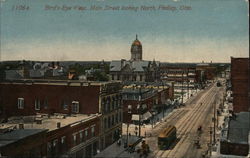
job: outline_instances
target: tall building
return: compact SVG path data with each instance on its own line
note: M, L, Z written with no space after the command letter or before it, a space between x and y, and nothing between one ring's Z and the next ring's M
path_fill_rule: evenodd
M231 80L233 96L233 105L234 111L235 113L244 112L248 112L250 109L250 104L249 87L249 70L250 72L249 65L249 58L235 58L231 57Z
M250 87L249 82L249 58L235 58L231 57L231 82L232 86L233 104L233 108L234 114L233 112L228 121L228 126L224 129L222 131L220 142L220 154L230 155L247 156L249 153L249 129L250 131L249 125L250 117L249 112L250 108L250 95L249 91Z
M137 36L136 37L131 46L131 59L127 61L128 60L123 59L119 60L115 60L111 61L110 66L110 76L111 80L126 81L131 81L148 82L152 82L156 81L160 79L159 68L160 62L155 60L151 61L146 61L142 59L142 45Z
M142 59L142 45L140 41L139 42L138 38L136 34L136 38L132 44L131 49L131 61L141 61Z
M118 140L122 130L122 101L121 86L120 82L88 82L74 81L52 80L20 80L16 81L5 81L0 83L0 129L6 130L9 128L16 129L22 123L21 127L25 129L49 129L46 133L46 140L42 146L43 147L38 146L37 149L42 152L40 156L54 157L63 154L72 157L91 157L96 154L98 150L102 150ZM7 150L10 144L6 144L5 154L12 153ZM34 152L27 151L31 158ZM35 142L29 141L31 143L26 146L32 146ZM18 143L20 140L14 140ZM0 141L0 144L5 143ZM16 156L21 156L17 154Z

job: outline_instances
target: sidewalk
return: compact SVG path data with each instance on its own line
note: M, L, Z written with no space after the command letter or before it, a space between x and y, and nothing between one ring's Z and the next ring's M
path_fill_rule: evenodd
M164 111L164 116L162 111L156 115L155 115L153 119L151 119L149 124L145 124L141 125L141 136L143 137L147 136L151 133L152 129L153 129L160 125L167 117L169 115L175 110L174 107L173 105ZM190 99L193 97L194 97L202 90L197 90L197 93L196 90L190 90L189 97L189 99L187 95L188 94L184 94L183 101L183 103L185 103ZM131 124L130 124L129 125L128 133L130 133L130 135L136 135L136 130L139 136L138 130L139 132L139 125ZM127 124L125 123L123 123L122 127L122 131L123 135L127 135ZM180 100L181 100L181 98L177 98ZM191 95L192 93L192 97ZM153 124L152 122L153 120Z
M115 143L114 143L105 149L101 152L96 155L95 158L105 158L103 157L111 158L120 157L120 155L124 155L124 153L129 153L127 150L126 152L127 148L128 147L124 148L124 145L126 141L127 137L126 135L122 135L122 138L119 140L121 140L121 144L119 146L116 141ZM134 136L129 136L128 139L128 144L135 144L140 143L138 142L142 140L138 137Z

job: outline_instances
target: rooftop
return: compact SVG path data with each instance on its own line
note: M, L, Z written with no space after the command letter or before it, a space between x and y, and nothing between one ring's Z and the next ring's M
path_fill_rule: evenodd
M248 143L249 127L249 112L242 112L237 114L235 115L237 115L235 120L231 119L229 124L228 141L229 141L233 143L247 144Z
M57 123L60 123L60 128L62 127L69 126L67 125L73 126L86 121L90 120L99 116L98 114L87 115L81 114L77 114L69 116L68 116L64 114L55 114L52 116L47 115L49 114L38 114L38 115L14 117L9 118L7 123L1 123L0 125L0 129L13 128L18 128L19 125L22 124L24 129L47 129L50 131L57 129Z
M19 140L29 136L33 135L43 132L47 131L44 129L21 129L19 130L14 130L4 133L0 133L0 147L4 146Z
M98 86L113 83L118 83L118 81L105 81L107 82L99 81L101 82L95 81L86 81L68 80L59 80L41 79L21 79L19 80L4 81L0 83L2 84L22 84L31 85L35 84L46 85L57 85L74 86Z

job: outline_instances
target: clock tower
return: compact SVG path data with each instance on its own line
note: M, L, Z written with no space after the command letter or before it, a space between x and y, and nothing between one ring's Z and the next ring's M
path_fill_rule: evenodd
M142 60L142 47L141 43L138 39L137 35L136 34L136 38L132 44L131 49L131 61L138 61Z

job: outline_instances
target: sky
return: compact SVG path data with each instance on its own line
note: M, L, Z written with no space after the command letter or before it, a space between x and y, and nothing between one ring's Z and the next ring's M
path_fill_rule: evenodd
M199 62L203 61L208 62L230 62L230 57L248 57L249 53L249 35L248 31L249 25L249 15L248 13L249 5L247 0L142 0L0 0L1 6L0 40L1 44L0 61L11 60L71 60L92 61L130 59L130 48L132 43L135 39L136 34L143 45L143 60L157 60L163 62ZM148 7L153 10L142 10L143 7ZM92 9L95 6L103 9L96 10ZM120 10L110 10L110 7L117 8ZM63 6L69 10L62 10ZM86 10L81 10L85 7Z

